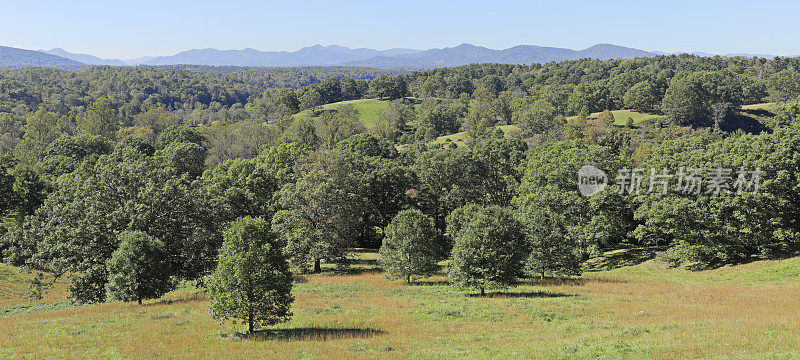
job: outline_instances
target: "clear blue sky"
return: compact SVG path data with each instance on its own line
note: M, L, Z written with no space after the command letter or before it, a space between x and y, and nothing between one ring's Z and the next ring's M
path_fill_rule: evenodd
M682 1L544 1L380 1L255 1L225 0L133 1L96 0L70 1L3 0L0 4L0 45L32 49L64 48L72 52L88 53L107 58L130 58L148 55L169 55L192 48L240 49L249 47L261 50L293 50L318 43L383 49L396 47L425 48L454 46L465 42L497 49L521 44L542 45L581 49L597 43L611 43L648 50L673 51L740 52L788 55L800 55L800 4L795 1Z

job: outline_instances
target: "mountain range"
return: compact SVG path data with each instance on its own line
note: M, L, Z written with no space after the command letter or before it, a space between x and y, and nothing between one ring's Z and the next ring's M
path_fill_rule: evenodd
M528 45L521 45L501 50L497 50L465 43L454 47L423 50L400 48L381 50L362 48L353 49L335 45L326 46L318 45L306 47L296 51L261 51L249 48L241 50L195 49L169 56L147 57L125 60L100 58L92 55L72 53L60 48L35 51L0 46L0 67L23 67L27 66L66 67L90 65L128 66L141 65L176 65L180 64L226 66L259 66L272 67L345 65L378 68L407 69L411 70L464 65L474 63L493 63L526 64L571 60L583 58L602 59L648 57L667 54L662 52L653 52L609 44L599 44L582 50ZM728 56L758 56L751 54L729 54ZM705 53L694 53L700 56L712 56ZM761 55L768 58L772 55Z

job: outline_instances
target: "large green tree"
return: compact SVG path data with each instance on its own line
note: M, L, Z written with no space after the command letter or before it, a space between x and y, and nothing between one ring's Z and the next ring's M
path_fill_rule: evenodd
M502 288L516 283L517 277L521 275L524 262L528 254L528 248L523 227L511 210L497 206L491 206L477 212L473 220L462 229L456 237L451 256L450 268L448 273L451 281L455 286L479 289L483 296L486 289Z
M158 298L172 289L173 284L170 279L170 272L167 268L168 264L167 260L168 256L165 245L160 241L140 231L124 231L118 235L118 247L107 261L108 281L106 287L109 298L124 301L137 301L140 305L143 299Z
M269 224L261 218L244 217L234 221L224 233L224 239L219 252L218 264L212 275L207 278L208 292L212 317L222 320L237 319L248 325L248 332L252 334L256 326L268 326L287 321L291 316L290 306L294 299L291 293L293 278L287 261L282 252L284 244L276 234L270 230Z
M386 228L383 243L380 249L381 258L380 263L387 272L387 276L404 279L407 283L411 283L412 276L431 276L438 268L437 263L443 253L437 240L436 230L432 219L418 210L405 210L398 213Z

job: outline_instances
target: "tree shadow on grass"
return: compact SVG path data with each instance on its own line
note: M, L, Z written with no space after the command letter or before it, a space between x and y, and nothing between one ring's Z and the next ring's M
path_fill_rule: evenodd
M406 285L411 286L446 286L450 285L449 281L447 280L436 280L420 279L416 279L418 280L414 280L409 284Z
M153 302L146 302L141 305L146 307L155 306L159 306L177 304L194 302L207 300L207 296L205 292L196 293L178 298L168 299L160 299Z
M491 292L483 294L468 294L467 297L480 298L550 298L571 297L578 296L574 294L558 293L559 292L538 291L533 291L531 292Z
M319 275L354 275L371 274L382 273L384 269L376 268L364 268L342 267L338 267L333 269L332 269L319 273Z
M305 328L272 329L256 331L252 334L237 334L237 336L243 339L261 341L273 340L296 341L322 341L357 338L365 338L385 334L385 332L381 330L369 328L326 328L309 327Z
M575 286L581 286L592 283L625 283L626 281L617 279L595 278L568 278L547 277L543 278L527 278L518 280L517 285L540 286L560 286L564 285Z

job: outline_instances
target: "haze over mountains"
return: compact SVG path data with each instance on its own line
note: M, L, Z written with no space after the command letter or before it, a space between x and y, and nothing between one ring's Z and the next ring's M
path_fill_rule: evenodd
M25 50L0 46L0 67L24 67L28 66L67 67L90 65L130 66L135 65L171 65L256 66L274 67L343 65L391 69L421 69L458 66L474 63L494 63L527 64L590 58L603 60L617 58L647 57L668 54L661 52L653 52L609 44L599 44L582 50L524 45L498 50L467 44L463 44L454 47L424 50L398 48L385 50L361 48L353 49L335 45L326 46L318 45L306 47L296 51L261 51L249 48L241 50L195 49L181 52L171 56L147 57L125 60L100 58L92 55L71 53L60 48L43 51ZM772 57L771 55L729 54L725 56L753 56ZM706 53L694 53L699 56L713 56Z

